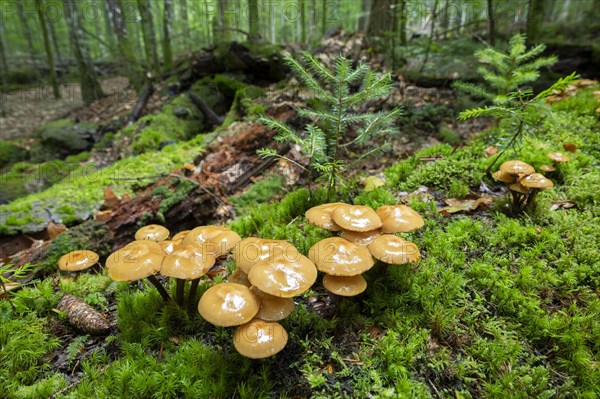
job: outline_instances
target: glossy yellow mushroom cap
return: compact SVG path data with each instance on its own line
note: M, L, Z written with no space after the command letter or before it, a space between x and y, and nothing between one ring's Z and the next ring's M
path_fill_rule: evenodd
M348 241L361 246L366 247L375 239L382 235L379 230L374 230L365 232L361 232L349 231L344 230L340 235L340 237Z
M379 208L376 213L380 218L383 223L380 230L384 233L393 233L408 232L419 228L424 225L424 220L418 213L409 207L404 205L384 205Z
M251 287L251 289L260 299L260 303L261 303L259 311L255 317L267 321L277 321L282 320L289 316L293 311L295 307L294 299L290 298L284 298L271 295L264 292L255 287Z
M274 355L282 350L288 342L288 335L282 325L274 321L266 321L258 319L253 320L241 326L237 327L234 333L234 346L239 353L243 356L254 359L266 358Z
M306 257L301 255L296 259L292 260L282 256L277 257L273 260L269 259L262 260L252 267L248 276L250 283L262 291L271 295L281 297L291 297L299 295L308 290L315 283L317 276L317 270L314 264Z
M251 320L259 310L260 306L259 298L247 287L243 285L234 283L220 283L208 289L202 296L198 305L198 310L200 314L205 320L214 325L224 327L241 325Z
M534 188L539 190L543 190L548 189L553 187L553 182L545 177L545 176L539 173L534 173L523 178L518 182L523 186L529 188Z
M309 251L309 258L317 266L318 270L328 274L342 276L351 276L360 274L370 269L374 264L373 259L368 249L357 244L352 243L340 237L332 237L320 241L311 247Z
M323 285L326 289L334 294L342 296L355 296L364 292L367 287L367 283L362 275L348 276L334 276L326 274L323 279Z
M508 184L516 182L517 180L516 176L501 170L498 170L492 174L492 177L496 180Z
M109 256L106 261L106 266L109 276L115 281L135 281L157 273L160 269L163 260L162 249L155 242L149 241L157 245L161 254L154 252L151 246L139 244L139 241L135 241L116 251Z
M58 265L60 270L67 271L80 271L88 268L96 264L99 260L99 255L91 250L77 250L68 253L62 256L59 260Z
M327 230L334 231L339 231L343 229L333 221L332 217L332 213L334 209L341 205L347 205L340 202L335 203L328 203L313 207L306 211L305 216L309 221L311 223L317 226Z
M570 161L570 158L563 154L559 152L554 152L556 153L549 153L545 155L554 162L557 163L561 163Z
M415 244L393 235L386 234L373 241L369 247L370 253L377 259L385 263L392 264L403 264L416 261L420 258L420 254L419 250Z
M512 175L527 175L535 173L535 169L530 165L522 161L518 160L510 160L505 162L500 166L499 170Z
M143 240L162 241L168 238L170 233L168 229L160 225L155 224L151 224L138 229L135 235L135 240Z
M344 204L335 208L332 212L332 218L335 223L345 230L364 232L374 230L380 228L382 225L382 221L375 211L370 207L359 205L352 205Z
M272 260L279 257L283 257L291 261L299 259L301 255L297 249L289 242L282 240L275 240L263 239L252 237L248 237L237 244L233 250L234 259L238 267L247 274L249 274L253 266L259 262L267 259Z
M203 252L199 247L192 245L180 245L164 258L162 264L160 271L160 275L182 279L191 280L196 279L206 274L215 263L215 258L212 253Z

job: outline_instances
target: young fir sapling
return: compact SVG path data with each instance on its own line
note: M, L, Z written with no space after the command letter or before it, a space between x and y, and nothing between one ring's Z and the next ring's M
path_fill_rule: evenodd
M299 109L298 114L312 122L305 125L304 132L298 132L288 125L273 118L262 116L259 121L277 133L275 140L299 146L304 155L309 159L310 168L320 174L320 181L324 179L329 199L333 195L346 167L341 152L364 144L376 136L385 137L395 132L394 121L401 113L400 108L395 108L390 111L369 112L364 110L364 106L370 101L387 96L392 88L391 74L378 74L372 71L367 64L360 64L354 69L351 61L341 56L335 60L333 70L330 70L309 53L305 52L301 58L302 63L289 56L285 60L295 74L305 86L314 92L316 102L325 106L318 109ZM258 154L264 157L282 157L271 149L261 149ZM380 150L382 146L366 152L360 158L371 155Z
M516 147L522 137L523 133L529 131L535 124L539 117L537 112L542 110L543 100L554 92L562 90L579 77L575 73L560 79L549 88L535 95L528 85L536 81L540 75L540 69L551 65L557 62L557 57L540 57L546 45L540 44L528 49L525 43L526 39L525 35L517 34L510 39L508 51L504 52L490 47L479 51L475 53L482 65L477 70L484 80L485 84L476 84L461 82L455 83L454 87L471 95L485 100L492 105L469 109L460 113L459 119L464 120L475 117L492 117L498 121L500 141L504 141L502 148L486 169L486 174L508 149Z

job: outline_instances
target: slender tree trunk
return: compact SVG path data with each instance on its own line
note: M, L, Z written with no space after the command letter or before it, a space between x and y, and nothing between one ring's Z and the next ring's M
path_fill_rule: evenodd
M362 32L367 32L369 20L369 13L371 9L372 5L372 0L361 0L361 14L358 21L358 30Z
M400 42L401 46L406 46L407 44L407 6L407 0L400 0L398 5L399 9L399 34Z
M542 23L542 19L544 12L544 0L529 0L528 6L527 21L527 27L526 31L527 35L527 43L530 45L535 43L539 38L539 31Z
M189 18L188 13L188 9L187 0L179 0L180 9L179 9L184 38L183 39L183 47L187 50L189 50L190 36Z
M248 0L248 7L249 29L249 41L253 41L257 40L260 36L259 29L259 19L258 4L258 0Z
M372 0L370 16L369 17L369 22L367 32L367 36L371 38L378 37L383 37L393 32L394 8L394 4L395 0Z
M301 43L306 43L306 37L307 39L306 30L306 7L305 0L299 0L300 14L300 27L301 31L300 35Z
M426 64L428 61L429 56L433 38L435 33L435 25L437 14L438 4L439 0L435 0L433 9L431 17L431 26L429 38L426 50L426 52L424 60L420 68L419 73L422 73Z
M92 63L90 62L89 51L85 42L81 36L82 34L81 24L77 8L77 3L73 3L69 0L63 0L63 7L69 31L69 36L78 67L82 98L85 104L90 104L103 96L102 90Z
M33 68L36 68L36 59L30 27L28 23L27 15L24 10L23 2L17 0L17 9L22 25L22 32L27 42L29 53Z
M322 0L321 3L322 7L321 8L321 34L324 36L327 32L327 10L328 12L327 5L327 0Z
M5 79L6 74L8 71L8 67L6 57L4 37L5 36L4 29L4 25L0 25L0 117L6 117L5 102L5 91L7 91Z
M169 71L172 67L173 59L171 41L171 25L172 5L171 0L165 0L164 5L163 37L163 53L164 69Z
M495 21L493 5L493 0L487 0L488 15L489 25L489 39L491 46L495 46L496 42L495 27Z
M151 10L148 4L148 0L137 0L138 8L141 15L141 24L144 46L148 68L150 70L154 73L156 73L160 70L158 56L156 48L157 48L156 38Z
M43 7L41 0L35 0L35 5L42 33L47 59L49 70L49 77L51 86L52 86L54 98L59 100L61 97L59 85L56 78L56 74L54 65L54 61L47 28L46 24L45 11L42 7Z
M59 66L63 62L61 54L61 50L58 41L55 27L54 27L54 22L46 20L48 31L50 32L50 36L52 41L52 43L54 50L54 55L55 53Z
M111 19L110 8L107 0L100 3L103 5L102 12L103 10L103 16L104 30L105 34L104 36L109 48L109 51L112 56L115 56L116 51L117 47L115 37L115 33L112 24Z
M107 0L113 25L117 38L117 45L119 54L125 65L126 73L130 83L138 93L143 86L145 79L143 70L135 55L134 51L128 36L122 8L118 0Z

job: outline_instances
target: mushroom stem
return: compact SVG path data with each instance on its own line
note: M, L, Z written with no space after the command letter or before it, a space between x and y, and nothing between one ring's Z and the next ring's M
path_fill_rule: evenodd
M521 194L515 191L511 190L509 190L511 194L512 199L511 203L512 207L512 211L516 214L520 212L521 208L522 197Z
M186 280L177 278L176 281L177 282L176 289L176 299L178 306L182 306L184 302L185 281Z
M149 281L154 285L165 302L170 302L171 299L167 291L154 275L151 275L147 277L148 281Z
M190 290L188 294L188 308L191 310L195 309L194 308L194 303L199 283L199 278L197 279L192 280Z
M532 205L537 194L540 190L534 188L527 198L527 200L524 206L526 208L527 208Z

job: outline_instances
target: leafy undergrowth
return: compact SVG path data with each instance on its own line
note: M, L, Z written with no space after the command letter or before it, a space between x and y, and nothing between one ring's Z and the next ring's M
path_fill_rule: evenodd
M538 196L538 207L520 218L509 217L501 200L491 209L470 215L442 216L431 196L401 194L427 221L423 228L405 236L420 247L422 258L415 266L377 266L366 274L369 286L359 297L344 299L332 318L319 315L306 299L319 294L312 290L300 298L292 315L282 322L290 336L288 346L279 355L260 361L247 360L236 353L231 343L232 329L217 328L172 306L164 306L158 293L143 284L111 283L104 274L84 274L55 282L62 291L81 296L86 302L118 319L118 332L99 342L71 330L52 310L59 298L50 278L15 294L13 311L6 300L0 303L1 385L8 398L45 398L75 382L60 398L207 398L335 397L422 398L437 397L476 398L597 398L600 394L600 255L598 247L600 240L600 140L594 100L584 101L579 97L563 100L524 140L517 157L537 167L546 162L544 153L560 150L567 141L579 147L562 169L564 182ZM397 202L401 192L410 192L425 184L434 197L463 196L479 187L481 178L489 187L498 187L483 174L491 159L484 157L484 146L494 144L492 131L455 150L445 145L431 147L386 169L386 186L367 193L350 183L339 199L374 206ZM302 253L330 233L308 224L303 215L306 209L323 201L322 191L295 190L276 203L260 203L278 188L268 180L251 195L236 199L243 214L230 225L243 236L252 235L290 240ZM551 203L573 201L575 208L550 210ZM67 353L67 359L57 360L56 351ZM207 281L201 285L199 295L210 286Z

